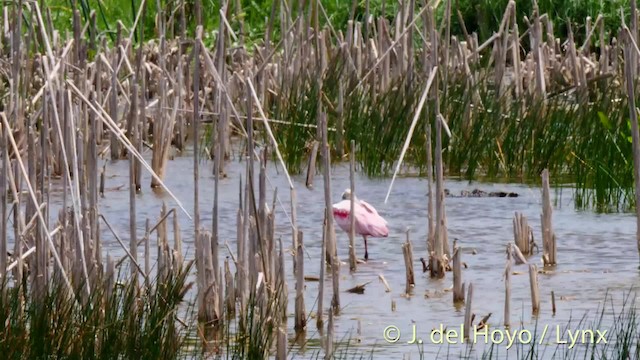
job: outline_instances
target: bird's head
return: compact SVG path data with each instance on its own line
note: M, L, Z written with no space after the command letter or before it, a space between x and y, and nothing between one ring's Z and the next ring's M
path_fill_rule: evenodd
M343 200L347 200L351 199L351 193L350 189L346 189L342 194L342 198Z

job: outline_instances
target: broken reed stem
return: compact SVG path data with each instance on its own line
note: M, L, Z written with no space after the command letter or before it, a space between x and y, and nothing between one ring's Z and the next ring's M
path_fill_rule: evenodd
M552 208L550 196L549 174L548 169L544 169L542 173L542 205L543 207L541 217L543 244L543 262L545 266L556 264L556 236L553 230L552 221Z
M471 333L472 323L472 315L471 311L473 290L473 283L470 283L467 292L467 296L465 310L463 329L464 333L464 339L467 340L469 339L469 334Z
M340 315L340 293L339 286L340 268L341 264L337 255L334 255L331 263L332 277L333 293L331 305L332 311L335 315Z
M462 282L461 258L460 249L456 244L454 244L453 259L453 302L456 303L460 302L464 302L464 286Z
M318 151L319 143L317 140L312 140L312 147L308 162L306 179L305 186L309 189L313 189L313 182L316 172L316 163Z
M556 313L556 309L555 294L553 290L552 289L551 294L552 310L552 314L555 315Z
M531 292L532 312L534 315L538 314L540 307L539 289L538 285L537 272L537 268L535 264L529 264L529 270L530 284Z
M509 243L507 249L507 259L506 266L504 271L505 281L505 294L504 317L504 326L509 329L510 323L510 310L511 288L511 277L512 249L512 245L513 244Z
M410 296L415 285L415 281L413 263L412 247L409 236L409 232L407 229L406 236L406 240L404 244L402 244L402 249L404 258L406 275L406 281L405 294Z
M303 234L301 230L298 230L295 262L296 266L295 270L296 282L295 309L295 323L294 328L297 334L306 331L306 314L304 296L304 245Z

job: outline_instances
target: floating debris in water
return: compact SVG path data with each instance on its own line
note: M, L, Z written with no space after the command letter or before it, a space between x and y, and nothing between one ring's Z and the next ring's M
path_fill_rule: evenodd
M470 190L472 191L466 190L461 190L459 195L453 195L449 189L445 189L444 192L446 197L452 197L456 198L465 197L519 197L519 194L514 192L501 191L489 192L482 190L478 189Z

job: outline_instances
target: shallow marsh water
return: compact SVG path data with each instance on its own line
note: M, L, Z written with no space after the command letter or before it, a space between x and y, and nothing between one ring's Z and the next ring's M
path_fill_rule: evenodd
M348 265L348 235L336 227L339 257L342 261L340 284L341 315L335 319L335 331L338 351L348 345L350 352L386 359L419 358L420 350L417 344L406 344L412 337L413 325L422 339L425 358L457 357L468 351L465 344L432 344L430 330L440 328L459 329L464 320L464 307L454 307L451 292L443 290L452 287L452 273L447 273L444 280L433 280L423 271L419 258L426 257L427 210L426 179L401 177L396 180L387 205L384 200L391 179L369 179L356 172L356 194L374 206L389 223L389 238L369 240L370 262L359 265L356 273L351 274ZM557 266L554 273L539 275L541 309L537 319L538 333L548 324L549 330L544 343L551 348L544 353L551 356L556 347L556 324L562 329L593 329L587 322L578 326L578 320L587 313L588 319L595 319L608 291L613 298L614 309L610 304L606 306L606 313L620 307L625 293L640 282L638 271L638 252L635 239L635 217L631 214L600 214L574 210L570 189L560 193L552 192L552 201L559 200L554 208L553 223L557 238ZM462 249L462 261L468 265L462 276L465 284L473 283L473 311L476 315L474 324L490 312L490 331L503 328L506 244L514 239L512 221L515 210L524 213L533 229L537 244L542 249L540 227L541 193L539 188L520 185L475 183L445 179L445 186L454 194L477 188L487 191L511 191L520 194L515 198L446 198L450 247L455 237ZM322 173L317 173L313 190L306 189L303 175L293 177L298 199L298 226L304 233L305 255L305 275L319 275L324 199ZM100 198L100 211L127 245L129 236L129 214L128 161L120 161L107 163L105 198ZM245 175L245 164L233 159L225 166L228 177L220 180L220 264L228 254L224 242L235 252L239 179ZM528 269L526 265L512 266L511 329L525 328L534 333L536 318L532 317ZM281 168L270 161L268 169L268 200L271 204L274 186L278 188L279 203L276 210L276 237L281 236L286 247L291 247L290 204L288 184ZM169 161L165 181L167 185L193 216L193 160L191 152ZM166 201L169 208L178 207L167 193L151 190L149 173L143 172L143 189L136 201L138 236L143 237L146 217L153 223L159 219L162 202ZM211 228L213 186L212 163L203 161L200 166L200 198L201 226ZM409 229L413 248L416 285L410 298L405 297L405 268L401 246ZM305 359L317 355L319 344L314 318L309 318L307 338L312 338L302 351L297 344L291 350L290 357ZM349 164L335 165L332 174L332 200L338 203L342 191L349 187ZM193 223L178 208L186 259L194 258ZM293 344L294 281L290 256L286 256L289 297L289 338ZM104 254L121 257L126 254L110 233L101 225ZM319 282L306 281L305 297L307 312L316 312ZM507 353L507 339L495 345L500 357L519 358L517 340ZM60 181L52 185L52 219L61 205ZM389 326L398 326L401 338L395 343L386 342L382 332ZM480 335L470 357L480 357L489 346ZM326 271L324 310L332 297L331 274ZM364 294L352 294L344 291L369 280ZM393 291L387 293L377 277L382 273ZM362 257L364 251L362 237L357 237L357 256ZM557 313L551 314L551 290L556 294ZM541 268L541 253L532 255L529 260ZM142 259L145 251L142 245L137 256ZM153 259L156 255L155 246L151 246ZM396 302L396 310L392 311L392 301ZM566 340L566 334L560 334L560 340ZM145 152L145 157L150 163L150 154Z

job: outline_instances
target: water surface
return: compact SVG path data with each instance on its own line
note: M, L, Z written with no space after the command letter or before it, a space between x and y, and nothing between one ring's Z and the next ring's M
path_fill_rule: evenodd
M452 286L452 272L442 280L434 280L424 273L419 258L426 257L427 211L427 182L420 178L397 177L388 202L383 203L391 179L370 179L356 172L356 194L373 205L389 222L389 238L369 240L369 263L359 265L356 274L350 274L348 263L348 235L336 227L338 251L341 260L340 297L342 312L335 320L336 340L340 349L350 337L349 350L383 359L418 358L423 350L426 358L456 356L467 348L459 344L433 344L430 337L431 329L459 329L464 320L464 309L453 306L451 291L444 291ZM552 347L542 357L550 357L558 338L554 331L556 325L588 329L587 323L578 327L577 321L587 312L595 319L597 306L602 306L607 291L613 296L614 304L619 304L628 289L638 284L638 251L635 239L635 217L630 214L601 214L574 210L571 191L566 189L561 193L552 193L552 201L557 201L553 215L553 223L557 238L557 266L552 274L539 274L541 310L537 318L538 332L548 324L549 330L545 340ZM450 246L456 238L462 249L462 261L468 265L462 276L465 284L473 284L472 311L476 314L475 323L490 312L490 331L503 328L506 244L513 240L513 218L515 210L524 213L533 229L537 244L542 249L540 226L541 193L539 188L512 184L481 184L447 179L445 185L454 194L477 188L487 191L510 191L520 194L515 198L446 198ZM298 227L304 232L305 256L305 275L319 275L324 202L323 177L319 172L314 179L315 189L306 189L304 176L293 176L298 198ZM129 236L129 218L128 161L115 161L107 164L105 197L100 199L100 210L127 245ZM224 242L235 252L239 178L244 177L245 165L235 158L226 165L227 178L220 180L220 263L228 254ZM536 318L532 317L528 269L526 265L513 266L511 309L511 327L535 330ZM287 247L291 247L290 206L288 184L281 167L270 162L268 169L268 199L271 204L274 187L278 188L279 201L276 210L276 236L282 236ZM188 153L169 161L165 182L193 217L193 158ZM138 236L143 237L145 220L149 218L153 224L158 220L163 200L170 207L178 207L167 193L153 191L149 186L151 177L143 172L143 190L136 202ZM211 224L214 181L211 163L203 161L200 166L200 199L201 225L209 228ZM411 297L405 297L405 268L401 245L405 241L407 228L413 247L416 284ZM342 191L350 186L348 165L338 165L333 168L331 184L333 202L339 202ZM317 339L306 344L304 351L295 345L290 356L303 359L317 353L319 344L314 319L309 320L307 336ZM193 222L179 212L186 258L193 259ZM286 255L289 296L289 338L293 341L294 284L291 257ZM104 252L119 257L126 255L115 238L101 225ZM316 313L319 282L308 281L305 286L306 311ZM382 332L391 325L400 329L400 339L394 343L386 342ZM516 344L507 352L507 339L496 345L500 357L516 358ZM324 306L330 305L332 293L331 274L326 271ZM488 346L481 335L470 356L479 358ZM347 294L346 289L370 281L364 294ZM415 344L410 344L414 324L418 334L424 341L422 350ZM57 214L61 197L59 192L53 194L52 214ZM364 256L363 238L357 237L356 242L358 257ZM388 293L377 277L382 273L393 290ZM550 291L555 291L557 313L552 315ZM543 266L540 253L528 258L539 267ZM144 247L140 246L137 258L143 258ZM151 154L144 153L149 163Z

